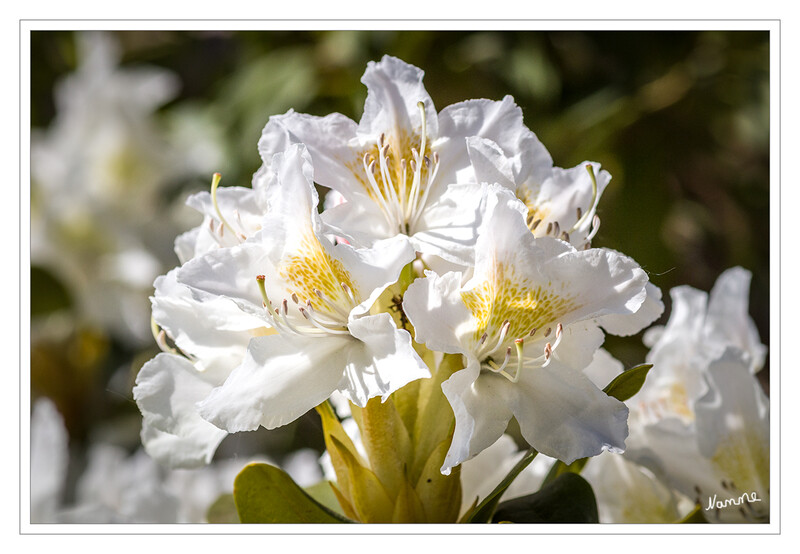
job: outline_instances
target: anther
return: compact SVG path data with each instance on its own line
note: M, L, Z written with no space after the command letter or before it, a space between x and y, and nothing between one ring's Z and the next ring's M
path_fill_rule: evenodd
M564 230L561 234L561 239L566 242L570 242L570 238L568 233L565 231Z
M533 337L536 332L537 332L537 328L535 327L530 331L529 336Z
M481 345L485 343L485 342L488 337L488 333L484 332L479 341Z
M541 224L542 220L541 218L537 218L531 225L531 230L533 231Z
M544 333L544 336L545 338L549 336L552 330L551 326L550 328L549 326Z
M552 347L550 343L546 343L545 347L544 348L544 353L546 361L549 361L552 355Z
M560 232L560 226L558 222L555 222L553 226L553 236L559 236Z
M293 292L291 296L292 299L295 304L299 304L299 298L295 292Z
M346 283L342 282L340 284L343 290L350 300L354 305L358 303L357 302L351 289Z
M579 206L576 208L577 220L580 220L582 216L582 210L580 206Z
M550 235L553 228L553 226L552 222L549 222L546 229L545 233L546 235Z

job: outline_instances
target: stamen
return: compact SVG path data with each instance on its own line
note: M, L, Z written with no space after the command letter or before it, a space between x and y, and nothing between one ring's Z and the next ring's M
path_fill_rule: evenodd
M354 306L358 305L358 301L355 299L354 294L352 290L346 283L342 282L340 284L344 292L345 292L352 303L353 307Z
M570 238L568 233L565 231L564 230L561 234L561 239L566 242L570 242Z
M156 338L157 344L162 351L170 353L177 354L176 350L168 346L166 339L166 332L162 329L158 334Z
M599 229L600 225L600 217L595 214L592 219L592 228L590 232L587 236L586 240L589 241L596 235Z
M593 214L596 210L599 199L598 194L598 187L593 167L591 164L587 164L586 167L588 173L589 173L592 184L592 199L589 208L585 214L578 213L578 219L569 231L569 232L573 232L577 230L582 226L589 214Z
M535 231L537 227L541 224L542 220L543 219L539 218L534 221L533 222L530 227L531 231Z
M309 301L307 304L307 309L303 308L302 306L298 308L302 315L316 327L321 330L327 333L336 334L348 335L349 331L341 327L335 328L326 327L319 319L319 315L314 313L312 306Z
M502 345L505 339L507 333L510 327L510 323L509 320L505 320L501 327L498 340L496 345L493 349L486 353L487 356L490 355L499 349Z
M499 367L495 369L496 372L502 374L509 361L511 353L511 346L507 347L503 363Z
M541 367L546 367L550 362L552 358L552 347L550 343L547 343L544 348L545 363Z
M217 189L221 180L221 173L214 173L212 177L211 192L212 202L223 228L226 227L230 230L233 235L237 236L235 231L226 220L222 214L217 201ZM222 227L220 230L220 236L222 236Z
M265 287L265 275L257 275L256 278L262 298L264 307L271 306L271 303L267 295Z
M333 301L325 295L322 291L318 289L314 289L315 294L325 303L325 305L331 308L340 316L346 319L350 318L349 317L349 311L346 311L339 307L336 302Z

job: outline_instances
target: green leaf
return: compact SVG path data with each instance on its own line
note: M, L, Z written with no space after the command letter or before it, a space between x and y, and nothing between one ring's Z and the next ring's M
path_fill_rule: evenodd
M261 463L253 463L245 467L237 476L234 482L233 496L239 517L242 523L340 523L351 521L327 508L316 501L292 480L290 476L277 467Z
M234 499L233 494L222 494L208 509L206 517L209 523L222 524L238 524L240 522Z
M610 382L603 390L607 395L624 402L633 396L640 390L644 383L649 370L653 367L652 364L642 364L624 371Z
M419 478L415 486L415 490L425 508L426 523L451 523L457 521L461 505L462 494L460 477L461 465L453 468L450 475L443 475L440 470L450 446L450 439L441 442L431 454L423 468Z
M561 475L551 483L543 487L536 493L504 502L498 506L493 518L493 522L534 523L598 523L599 521L595 495L589 483L576 473L567 472Z
M590 458L581 458L570 464L566 464L562 461L558 460L552 465L542 484L542 486L546 485L554 481L556 478L565 473L572 473L579 474Z
M342 509L333 489L331 486L331 482L323 480L313 485L303 488L314 500L333 511L340 513Z
M535 449L531 448L489 495L478 505L466 520L468 523L486 523L491 519L502 495L521 471L530 464L538 453Z
M331 440L332 447L347 466L349 486L349 491L342 491L349 499L358 516L359 521L367 523L387 523L392 521L394 506L382 483L370 469L360 464L356 459L336 437L332 435ZM335 451L328 449L332 456Z
M708 522L704 515L702 507L698 504L696 507L683 518L676 523L708 523Z

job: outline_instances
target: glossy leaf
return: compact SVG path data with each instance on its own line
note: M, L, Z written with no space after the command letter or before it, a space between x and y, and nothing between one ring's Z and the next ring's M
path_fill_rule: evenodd
M623 372L612 380L603 390L607 395L624 402L633 396L640 390L644 383L649 370L653 367L652 364L642 364L631 368Z
M242 523L340 523L351 521L319 503L294 482L289 475L277 467L261 463L247 465L235 478L233 495L239 517Z
M552 465L542 484L542 486L546 485L554 481L556 478L565 473L572 473L579 474L585 466L589 459L590 458L581 458L570 464L566 464L562 461L558 460Z
M208 509L206 517L209 523L222 524L238 524L240 522L233 495L231 494L222 494Z
M590 484L576 473L567 472L561 475L551 483L544 486L536 493L504 502L499 505L492 519L495 522L530 523L599 523L596 499Z

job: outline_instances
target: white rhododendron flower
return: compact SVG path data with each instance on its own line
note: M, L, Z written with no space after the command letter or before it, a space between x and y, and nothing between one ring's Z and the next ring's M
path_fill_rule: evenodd
M272 428L289 423L338 391L361 407L373 396L385 397L408 382L429 375L429 371L412 347L410 334L396 328L389 314L367 314L379 295L397 279L403 266L412 260L415 252L404 242L394 240L376 244L374 249L357 250L346 244L334 245L326 236L317 212L318 199L311 180L312 168L304 147L297 145L276 156L272 166L277 176L261 231L240 245L214 250L188 262L178 270L177 281L189 287L197 301L216 302L223 298L237 307L237 313L224 316L227 326L235 327L259 317L262 328L274 329L278 333L251 339L241 364L199 404L202 417L229 432L257 429L259 425Z
M729 349L719 358L709 363L702 371L708 391L692 405L694 421L689 425L674 417L648 425L631 438L627 458L650 469L665 482L703 507L705 517L711 521L738 522L766 521L769 517L769 401L755 378L749 374L747 361L740 351Z
M270 118L258 144L265 165L260 174L265 174L273 154L296 142L304 143L311 154L314 166L314 181L337 192L344 201L324 212L323 219L339 234L365 246L401 234L409 237L414 248L423 254L432 254L454 263L468 264L480 219L479 195L467 152L466 138L472 136L486 137L513 153L522 151L540 176L544 178L552 164L551 158L534 134L524 126L520 109L509 96L500 101L472 100L449 106L437 114L433 103L422 83L423 71L391 56L385 56L379 63L370 62L362 80L369 90L363 116L358 124L340 114L318 117L292 112Z
M754 374L763 366L766 351L748 314L749 272L737 267L725 271L718 279L710 294L685 286L672 288L673 310L666 326L648 330L644 339L653 346L646 360L655 366L631 408L631 433L625 457L648 468L667 484L703 506L705 516L712 521L763 521L769 516L769 402ZM719 509L715 502L724 502L732 498L738 502ZM759 502L749 502L753 492L759 498Z
M434 350L465 355L467 368L457 372L441 386L456 415L455 434L442 470L446 471L480 452L500 437L512 417L517 417L523 437L538 451L568 463L582 457L598 454L604 447L622 450L627 432L627 406L599 390L582 372L604 340L600 326L604 316L612 314L634 317L646 296L647 275L632 260L613 251L598 249L578 251L569 244L550 237L534 238L525 224L523 204L502 188L492 187L486 224L477 242L475 269L468 281L457 271L440 276L428 271L425 279L415 281L406 291L404 308L416 332L416 339Z
M656 421L669 417L676 417L689 424L694 418L692 404L708 390L702 370L710 361L719 357L729 346L738 349L744 357L750 372L755 373L763 367L767 350L760 342L754 323L748 314L748 301L750 272L736 266L722 273L709 294L687 286L674 287L670 292L673 303L672 313L666 326L651 328L645 333L644 340L651 348L646 360L657 368L637 397L642 417L647 421Z
M471 137L467 141L470 160L477 182L496 183L510 190L524 203L526 210L525 217L526 223L535 236L552 236L569 242L578 248L586 248L599 229L599 218L596 211L601 195L612 178L608 172L600 169L600 165L592 162L585 162L571 169L552 167L545 171L526 155L530 151L522 150L513 158L509 158L497 144L487 138Z

